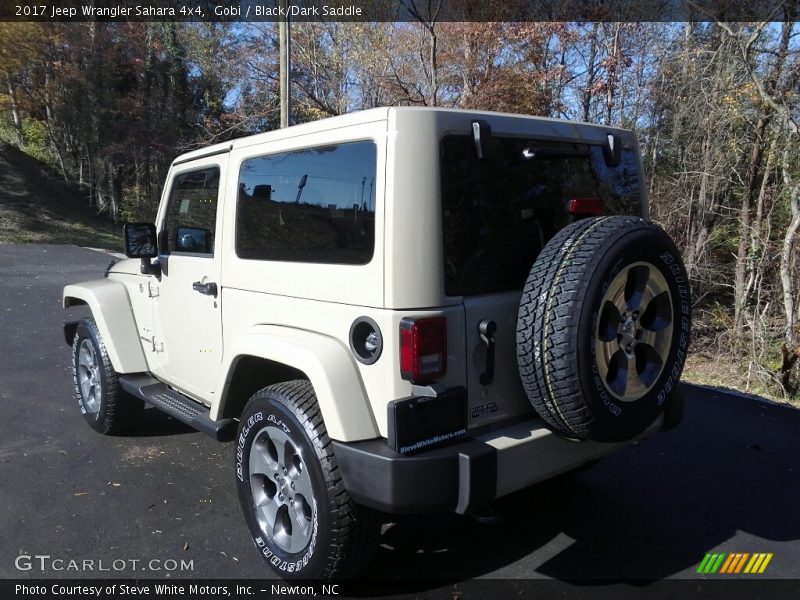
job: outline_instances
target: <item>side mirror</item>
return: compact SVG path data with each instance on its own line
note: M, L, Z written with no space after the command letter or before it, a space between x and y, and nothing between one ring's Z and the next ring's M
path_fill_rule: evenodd
M604 161L607 167L612 168L619 166L621 164L622 146L621 141L618 135L609 133L607 135L606 142L603 146L603 151Z
M128 258L154 258L158 256L156 230L154 224L138 223L125 223L124 228L125 253Z
M148 274L155 273L154 267L149 260L158 256L157 237L155 226L149 223L126 223L123 227L126 256L130 258L140 258L142 262L141 271L144 274Z

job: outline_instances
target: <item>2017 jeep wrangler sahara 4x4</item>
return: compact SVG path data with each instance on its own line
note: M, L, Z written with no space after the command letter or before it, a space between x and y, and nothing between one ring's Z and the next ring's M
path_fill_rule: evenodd
M155 224L130 224L124 229L127 259L112 265L101 279L65 286L64 307L88 304L92 316L64 327L72 348L77 401L90 426L102 433L119 433L133 426L144 401L221 440L234 440L234 474L242 509L259 552L281 577L339 577L357 572L372 553L384 513L470 512L517 490L576 467L680 420L678 387L690 334L690 289L678 251L664 231L647 221L648 206L636 139L631 132L592 125L503 114L419 108L374 109L248 137L185 154L172 163Z

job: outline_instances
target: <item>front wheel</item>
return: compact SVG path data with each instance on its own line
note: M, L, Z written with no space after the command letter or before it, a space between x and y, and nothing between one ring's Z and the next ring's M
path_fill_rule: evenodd
M101 335L93 318L89 317L84 319L78 324L73 343L73 375L75 395L82 413L90 426L101 434L112 435L123 433L133 428L138 421L144 407L143 402L139 399L129 395L119 386L117 374L113 368Z
M377 546L380 523L378 513L354 503L346 492L312 387L308 381L298 380L269 386L256 393L249 401L240 419L235 462L239 500L256 547L273 570L283 579L318 578L327 579L354 575L365 566Z

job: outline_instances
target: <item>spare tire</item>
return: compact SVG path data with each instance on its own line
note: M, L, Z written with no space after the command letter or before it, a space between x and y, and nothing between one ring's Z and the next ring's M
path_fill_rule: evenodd
M517 326L517 357L523 388L536 411L551 429L567 438L613 442L629 439L643 432L660 415L681 374L687 352L690 333L690 285L678 251L666 232L654 224L636 217L611 216L579 220L558 232L545 246L530 271L520 302Z

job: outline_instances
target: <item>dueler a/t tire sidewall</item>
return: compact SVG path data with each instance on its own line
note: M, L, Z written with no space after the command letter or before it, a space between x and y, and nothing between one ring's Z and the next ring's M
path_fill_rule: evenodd
M592 439L599 441L622 441L638 435L654 421L663 410L673 389L678 383L688 349L690 330L690 291L688 279L677 249L667 234L651 225L631 230L622 235L603 253L594 268L583 298L578 320L577 371L586 404L594 418ZM653 387L643 397L631 402L620 401L609 392L598 371L595 344L598 321L605 292L612 281L625 267L638 262L645 262L662 273L671 293L673 326L670 349L662 371Z
M82 414L90 426L95 430L101 433L107 433L107 412L109 408L110 395L116 386L115 372L109 372L110 366L104 346L99 338L99 334L93 321L81 320L76 329L76 334L73 344L73 383L77 400ZM90 413L85 406L79 382L79 368L78 363L81 343L86 338L92 346L94 351L94 358L97 364L100 377L98 381L100 392L100 406L97 413Z
M252 399L243 415L239 435L236 440L236 478L239 501L256 548L274 571L285 579L315 578L327 565L326 553L329 543L330 522L327 502L326 485L316 453L303 427L288 407L273 399L260 397ZM271 543L262 532L255 516L249 472L249 459L255 437L266 426L273 426L283 430L303 452L303 458L310 475L314 492L316 522L312 524L313 532L310 542L299 553L288 553Z

